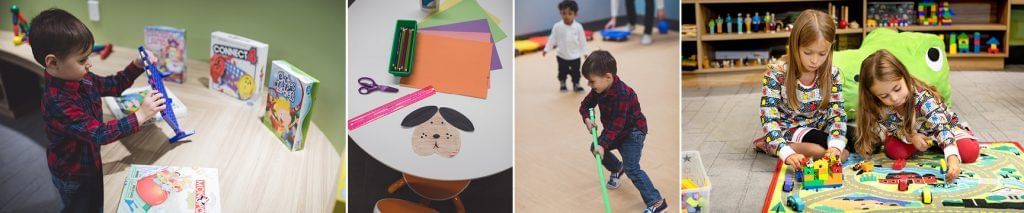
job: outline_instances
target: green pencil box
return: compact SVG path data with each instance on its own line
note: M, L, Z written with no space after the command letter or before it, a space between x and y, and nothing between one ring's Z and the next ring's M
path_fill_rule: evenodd
M395 31L388 70L390 74L399 77L405 77L411 75L414 63L416 35L418 30L418 23L414 20L404 20L400 19L396 23Z

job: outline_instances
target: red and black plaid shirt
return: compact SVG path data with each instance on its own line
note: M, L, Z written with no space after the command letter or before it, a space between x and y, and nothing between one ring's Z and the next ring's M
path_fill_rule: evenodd
M600 113L600 120L604 127L603 131L598 139L599 144L606 150L618 148L629 135L630 131L634 128L638 129L646 134L648 130L647 129L646 119L642 112L637 96L633 89L620 80L618 76L614 76L612 83L604 93L598 93L593 90L583 99L579 111L581 116L585 119L589 118L589 109L599 105Z
M45 88L42 100L42 113L46 126L46 131L50 144L47 150L47 159L50 171L56 177L64 179L86 177L101 177L102 171L100 155L100 146L122 138L140 130L136 116L128 116L122 119L103 122L102 117L103 112L102 107L101 96L119 96L126 89L131 86L136 78L143 73L143 69L130 64L122 71L113 76L101 77L89 72L80 81L70 81L57 78L45 73Z

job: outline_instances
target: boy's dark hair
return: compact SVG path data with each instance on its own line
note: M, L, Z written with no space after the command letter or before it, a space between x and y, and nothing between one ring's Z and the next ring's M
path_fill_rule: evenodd
M61 9L52 8L42 12L33 19L30 24L31 28L28 34L34 58L41 65L46 66L45 62L45 58L48 54L52 54L59 58L63 58L75 53L79 53L90 51L94 43L94 39L90 30L73 15Z
M584 76L600 76L610 73L617 76L617 66L616 61L612 55L608 51L602 50L598 50L593 52L587 57L585 62L581 65L581 71Z
M559 3L558 8L559 10L563 10L568 9L576 13L578 12L578 7L577 3L573 0L566 0Z

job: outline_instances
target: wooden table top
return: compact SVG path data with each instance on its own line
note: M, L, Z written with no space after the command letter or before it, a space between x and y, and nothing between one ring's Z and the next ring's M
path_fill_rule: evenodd
M183 129L195 130L196 134L186 139L192 140L171 145L166 141L173 131L162 122L142 127L140 132L101 147L104 177L104 209L109 212L115 211L119 202L128 167L132 164L218 168L222 208L223 212L330 212L335 204L335 194L341 161L340 157L316 124L311 125L308 131L308 141L303 150L294 152L288 150L259 120L265 110L263 104L248 106L237 100L221 93L207 89L209 76L208 63L189 59L184 84L164 83L188 108L187 116L178 118ZM14 34L10 31L0 31L0 58L30 69L42 75L43 69L33 59L29 45L14 46L11 40ZM102 76L110 75L120 70L138 56L135 47L115 47L114 52L105 61L96 56L89 58L93 66L91 71ZM148 86L146 77L140 76L132 86ZM190 54L208 55L208 49L192 50ZM105 120L114 119L105 111Z

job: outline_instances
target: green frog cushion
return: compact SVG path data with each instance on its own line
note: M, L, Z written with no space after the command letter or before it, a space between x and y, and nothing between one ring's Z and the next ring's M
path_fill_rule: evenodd
M835 52L833 56L833 65L839 68L842 76L842 89L848 118L852 120L855 116L858 101L860 68L863 61L866 57L880 49L886 49L902 62L911 75L935 87L945 100L949 100L950 95L949 72L949 67L944 50L944 43L934 34L911 32L897 32L888 28L877 28L868 34L862 42L860 49L852 49Z

